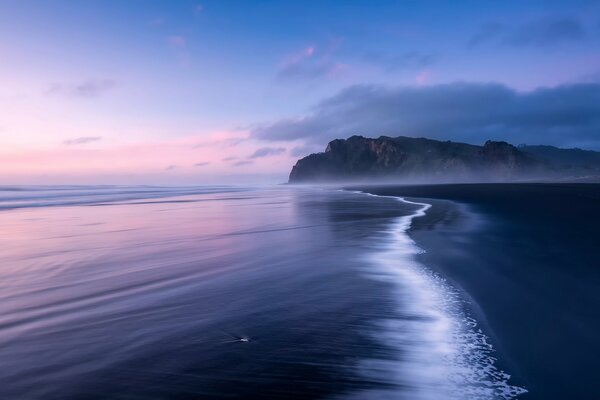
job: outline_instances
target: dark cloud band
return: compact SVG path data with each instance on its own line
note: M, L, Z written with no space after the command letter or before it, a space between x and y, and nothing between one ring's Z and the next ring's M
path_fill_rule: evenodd
M501 139L516 143L542 143L563 146L576 146L600 148L600 84L594 83L566 85L550 88L543 88L528 92L519 92L500 84L454 83L421 87L390 87L370 85L352 86L321 102L305 117L279 121L254 127L252 134L256 138L266 140L289 140L304 139L308 142L321 144L335 138L359 134L370 136L387 135L425 136L431 138L479 143L487 139Z

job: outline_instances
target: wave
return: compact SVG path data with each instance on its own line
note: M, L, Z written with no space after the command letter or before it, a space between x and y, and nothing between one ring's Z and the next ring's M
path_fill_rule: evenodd
M0 210L20 208L66 206L73 206L80 205L85 206L119 204L139 200L149 200L167 197L175 197L195 195L202 195L245 191L249 188L220 185L216 186L140 186L116 186L112 185L100 186L92 186L65 185L61 186L0 186Z
M416 400L451 399L513 399L526 392L524 388L510 384L510 375L500 369L494 356L494 349L485 333L478 326L477 321L466 312L465 302L459 292L444 279L416 260L416 255L423 252L407 234L414 218L422 217L432 205L409 201L401 197L379 196L361 192L370 196L394 198L401 202L418 207L413 214L400 217L395 221L381 244L381 249L366 260L377 268L367 274L372 278L390 282L394 290L394 303L399 317L382 321L375 337L397 352L392 356L384 359L376 358L365 360L359 364L359 372L373 379L382 380L395 388L392 390L374 390L363 392L351 398L404 398Z

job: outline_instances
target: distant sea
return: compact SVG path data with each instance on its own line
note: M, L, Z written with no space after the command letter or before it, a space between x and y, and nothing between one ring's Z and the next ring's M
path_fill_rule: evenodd
M540 376L532 375L493 314L507 312L469 288L473 280L459 278L439 260L454 262L470 240L454 243L458 235L504 234L488 221L489 210L472 207L462 200L447 201L414 193L403 195L399 190L339 190L325 188L215 186L205 187L97 186L0 186L0 399L224 399L228 398L287 399L477 399L552 398L536 396ZM493 292L487 277L476 271L473 275L490 291L487 296L502 299L513 295L510 291ZM525 324L521 341L544 342L544 335ZM461 254L483 272L495 268L479 255ZM510 252L485 241L488 256ZM524 261L513 258L514 268L529 268ZM509 270L501 282L514 281ZM555 349L547 348L550 362ZM521 301L544 301L539 297ZM597 313L588 309L570 311ZM535 310L529 303L522 309Z

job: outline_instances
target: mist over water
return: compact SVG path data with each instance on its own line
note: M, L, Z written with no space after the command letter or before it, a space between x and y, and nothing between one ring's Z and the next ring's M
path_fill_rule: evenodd
M0 397L10 399L185 399L234 397L251 398L378 398L421 399L454 398L513 398L523 391L508 384L508 377L496 367L486 335L476 328L477 322L463 312L461 297L447 284L413 260L419 250L405 233L413 219L426 210L425 205L349 192L300 188L204 187L175 188L135 187L7 187L0 189L0 305Z

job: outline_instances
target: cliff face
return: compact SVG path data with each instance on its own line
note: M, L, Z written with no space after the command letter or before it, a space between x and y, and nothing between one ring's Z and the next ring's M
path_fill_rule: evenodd
M382 137L374 139L357 136L353 136L348 139L337 139L330 142L324 153L312 154L299 160L290 173L289 182L294 183L321 181L364 180L373 178L412 181L444 182L475 181L505 181L557 172L550 162L535 157L531 154L505 142L488 141L482 146L447 141L445 142L421 138L397 137L398 138Z
M575 148L569 149L563 149L552 146L543 145L531 146L524 145L519 147L519 150L529 153L538 159L552 164L565 169L576 169L592 171L596 170L600 170L600 152Z

